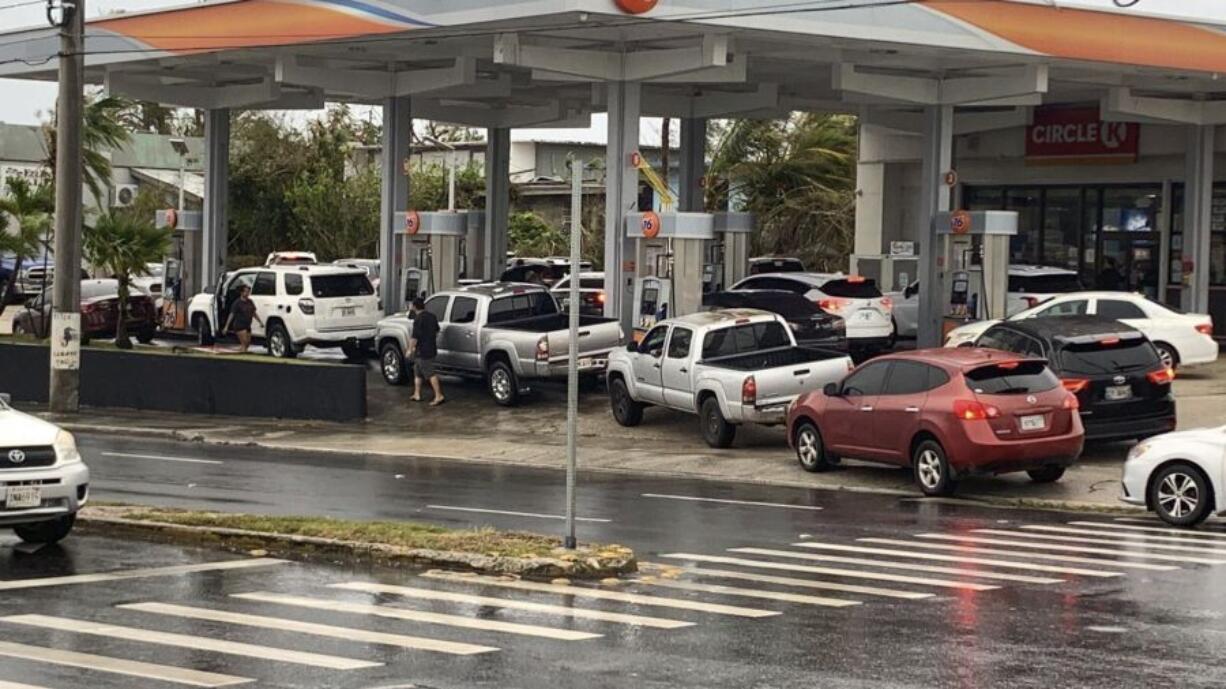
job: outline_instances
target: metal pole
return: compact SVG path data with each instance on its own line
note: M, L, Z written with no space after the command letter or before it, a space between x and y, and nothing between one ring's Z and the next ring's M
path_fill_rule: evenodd
M81 131L83 124L83 28L85 9L85 0L67 0L62 4L64 15L60 28L60 51L58 62L58 92L56 134L55 273L58 277L53 284L53 315L51 333L50 410L59 413L75 413L79 408L80 296L82 177Z
M576 515L577 432L578 418L578 334L580 319L581 248L582 182L584 166L582 161L572 159L570 270L568 299L569 311L568 394L567 416L566 531L564 546L568 549L573 549L577 546L575 525Z
M454 148L449 152L449 181L448 204L448 211L456 211L456 156Z
M179 179L178 202L177 209L178 207L179 218L182 218L185 210L185 178L186 154L180 154Z

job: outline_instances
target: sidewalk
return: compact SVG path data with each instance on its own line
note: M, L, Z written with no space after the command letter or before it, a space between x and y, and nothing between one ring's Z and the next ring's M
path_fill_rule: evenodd
M372 370L370 388L372 417L366 423L346 424L164 414L122 410L91 410L75 418L51 418L76 431L168 437L195 442L259 446L273 449L385 455L408 455L561 469L565 461L565 425L564 394L561 389L544 389L518 409L496 407L480 385L447 381L448 404L436 409L408 401L410 389L387 387ZM712 450L701 441L695 417L654 409L648 410L642 427L622 429L610 418L604 393L589 393L581 399L580 470L642 475L653 474L825 489L884 492L918 496L908 470L849 462L842 468L825 474L809 474L798 468L781 428L743 427L732 450ZM1020 506L1042 506L1084 509L1127 509L1117 500L1121 466L1128 444L1091 445L1081 461L1057 484L1033 485L1024 474L965 480L958 495ZM1184 373L1176 383L1181 428L1226 424L1226 363Z

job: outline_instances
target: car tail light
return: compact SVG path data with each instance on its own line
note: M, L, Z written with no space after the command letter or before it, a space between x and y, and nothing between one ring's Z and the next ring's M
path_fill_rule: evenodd
M756 404L757 394L756 378L751 375L744 380L742 386L742 404L749 405Z
M536 347L536 361L548 361L549 357L549 345L547 336L543 336L538 339Z
M879 301L881 307L887 311L891 311L893 307L893 302L891 298L887 297L882 297Z
M308 315L315 315L315 304L313 299L303 298L298 301L298 305L303 314Z
M1085 390L1088 386L1090 381L1088 379L1072 378L1068 378L1060 380L1065 389L1075 394Z
M86 315L93 313L96 309L96 304L83 304L81 307L81 314Z
M1064 410L1077 410L1080 408L1080 404L1079 400L1075 394L1070 394L1065 397L1062 406Z
M972 400L956 400L953 407L955 416L961 420L966 421L983 420L996 418L1000 416L1000 411L997 407Z
M1212 322L1208 323L1202 324L1196 326L1195 328L1198 333L1210 336L1212 336L1214 330Z
M845 298L836 298L821 299L817 301L817 306L821 309L825 311L836 313L840 312L850 304L850 300Z
M1151 383L1156 385L1169 384L1174 380L1176 375L1173 368L1168 367L1147 373L1147 378Z
M849 283L854 284L858 284L866 282L866 278L860 275L849 275L846 280Z
M1120 344L1121 338L1112 336L1114 337L1105 337L1097 341L1104 346L1114 346Z
M605 304L606 297L604 292L597 292L594 296L594 302L601 305Z

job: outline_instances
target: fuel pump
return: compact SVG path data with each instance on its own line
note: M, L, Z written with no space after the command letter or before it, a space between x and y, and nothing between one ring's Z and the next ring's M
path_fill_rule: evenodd
M1010 238L1017 234L1018 214L1012 211L956 211L937 214L935 221L942 251L940 258L944 332L974 320L1004 318L1006 314Z
M468 232L468 213L447 211L435 212L408 211L397 215L397 224L401 229L399 233L404 269L402 280L403 307L415 297L425 297L437 291L457 287L463 267L462 244Z
M155 227L172 229L170 252L162 259L162 302L159 319L162 330L184 330L188 329L187 316L187 304L191 297L202 290L199 279L203 221L202 213L198 211L182 211L170 209L156 211Z
M636 276L634 294L634 331L639 338L659 320L700 311L704 281L704 269L708 264L708 246L715 238L713 215L703 213L665 213L646 212L628 215L626 219L627 236L636 240Z

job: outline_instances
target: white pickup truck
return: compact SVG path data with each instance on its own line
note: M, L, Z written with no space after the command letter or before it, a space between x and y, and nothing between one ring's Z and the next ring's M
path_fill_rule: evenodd
M623 427L640 424L645 406L660 406L700 415L702 436L711 447L724 448L731 446L738 425L745 423L776 425L784 423L790 403L801 394L822 389L828 383L840 381L854 367L848 355L831 350L798 347L786 322L774 313L751 309L713 311L670 319L657 324L641 340L609 355L607 378L613 415Z

